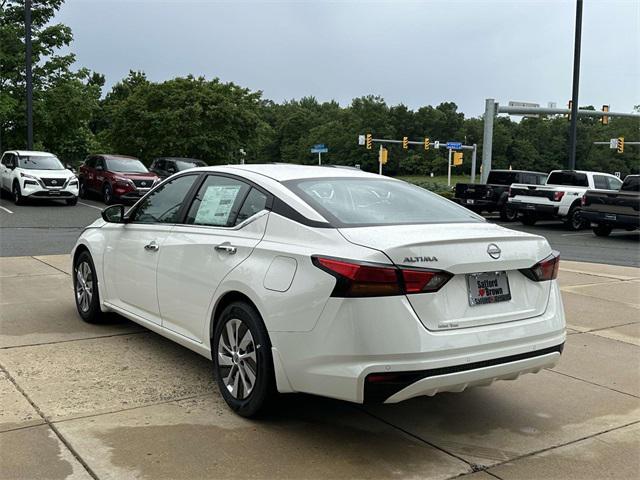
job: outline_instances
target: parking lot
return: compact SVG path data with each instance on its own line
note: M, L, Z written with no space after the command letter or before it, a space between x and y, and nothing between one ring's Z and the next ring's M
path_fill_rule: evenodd
M560 276L569 328L566 350L557 368L461 393L420 398L397 405L362 406L302 395L284 396L272 416L256 422L239 418L228 410L214 386L209 362L196 354L116 316L109 324L97 326L80 322L73 302L67 255L1 257L0 320L0 442L3 448L1 478L453 478L463 475L473 479L552 478L635 478L640 468L637 452L640 440L640 269L564 261Z
M16 206L7 198L2 198L0 204L0 256L43 255L68 253L84 227L100 217L100 211L106 206L96 199L82 199L75 207L68 207L61 202L33 201L26 205ZM488 219L510 228L545 236L555 250L560 251L563 259L595 263L640 267L640 231L631 232L616 230L608 237L604 238L595 236L590 229L574 232L568 231L560 221L540 222L532 227L523 226L520 222L503 223L495 216Z
M0 439L3 451L1 478L456 478L635 478L640 470L640 375L640 270L638 266L638 234L625 232L598 239L590 231L568 232L558 222L525 227L517 223L508 226L545 235L563 256L560 277L569 329L565 352L557 368L461 393L419 398L397 405L363 406L303 395L284 396L271 416L259 421L243 420L230 412L214 386L210 361L115 315L107 325L89 325L79 320L73 301L67 254L83 227L99 216L103 204L86 199L74 207L42 203L17 207L5 199L0 204L2 258L0 262Z

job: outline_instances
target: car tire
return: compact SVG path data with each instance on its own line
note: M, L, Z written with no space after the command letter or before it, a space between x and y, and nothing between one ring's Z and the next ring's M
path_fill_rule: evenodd
M21 205L25 202L21 194L20 185L16 182L14 182L12 191L14 204L17 205Z
M79 185L79 198L85 199L87 196L86 186L84 182L85 181L80 180Z
M534 226L537 221L538 220L536 216L532 214L530 214L524 213L520 218L521 223L528 226Z
M512 222L516 220L518 216L518 211L506 205L501 208L500 213L500 219L503 221L508 222Z
M113 195L112 190L109 184L106 184L103 188L103 202L107 205L111 205L113 202Z
M573 206L570 210L565 220L565 224L569 230L574 231L578 231L582 229L586 226L584 221L581 217L581 208Z
M69 206L73 206L77 205L78 201L78 197L75 197L71 199L66 199L66 204Z
M592 228L593 231L596 236L603 237L609 236L612 231L612 227L606 225L602 225L598 224Z
M89 323L99 323L104 319L104 315L100 308L100 303L97 277L94 263L88 250L80 253L74 262L73 271L73 279L74 297L78 313L83 320Z
M276 394L274 370L269 337L261 317L254 307L244 302L235 302L225 307L217 319L212 341L212 356L216 381L223 398L232 410L243 417L256 417L267 410Z

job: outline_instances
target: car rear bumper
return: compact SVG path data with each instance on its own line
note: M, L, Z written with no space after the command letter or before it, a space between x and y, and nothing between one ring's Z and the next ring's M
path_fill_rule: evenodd
M620 228L640 228L640 215L635 215L615 214L603 212L598 212L586 210L581 210L581 216L587 221L603 225Z
M518 202L510 201L508 205L514 210L523 213L532 213L537 215L546 216L557 216L558 214L559 207L550 205L539 204L527 202Z
M459 198L452 199L457 203L463 206L470 208L489 210L495 210L499 208L497 202L495 201L483 199Z
M520 375L552 366L558 359L566 337L564 312L558 286L554 280L546 310L542 315L522 320L444 331L429 331L415 315L408 301L403 297L372 298L361 300L330 299L314 329L309 332L270 332L273 348L281 368L278 389L283 392L294 391L316 394L359 403L370 402L395 402L418 396L451 391L460 391L470 386L488 384L496 380L516 378Z

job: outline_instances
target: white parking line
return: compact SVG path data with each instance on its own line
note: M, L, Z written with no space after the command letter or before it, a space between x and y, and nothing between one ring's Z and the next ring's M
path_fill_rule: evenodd
M78 203L92 208L97 209L101 211L103 210L103 208L89 204L82 202L79 201Z
M578 236L593 235L593 232L588 232L586 233L577 233L561 234L561 236Z
M14 212L4 207L0 206L0 210L1 208L4 212L5 211L10 214L13 214Z

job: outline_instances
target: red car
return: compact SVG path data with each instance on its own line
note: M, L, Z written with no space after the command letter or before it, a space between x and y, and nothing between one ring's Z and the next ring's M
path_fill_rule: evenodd
M109 205L118 200L137 200L149 191L152 186L161 180L156 174L149 171L139 159L132 157L116 155L90 155L85 160L79 171L79 196L84 199L89 193L97 193L101 196L105 204Z

